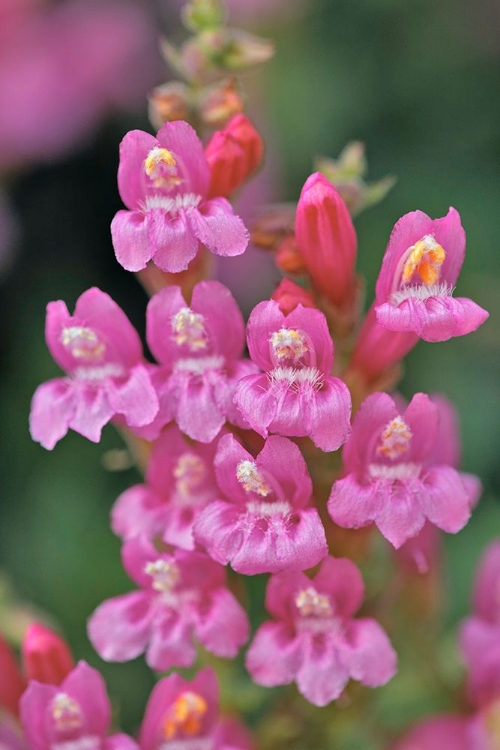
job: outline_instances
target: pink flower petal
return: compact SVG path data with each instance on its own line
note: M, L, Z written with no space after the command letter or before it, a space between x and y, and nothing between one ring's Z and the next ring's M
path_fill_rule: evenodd
M345 618L351 618L360 607L363 600L364 586L360 571L353 562L346 558L339 558L327 557L322 563L319 571L314 578L314 588L320 592L328 594L335 605L335 614Z
M191 309L203 315L211 349L224 356L229 360L236 360L242 356L245 343L245 328L242 314L236 301L227 287L217 281L202 281L194 287L191 303Z
M276 393L268 390L269 386L268 376L265 374L260 375L250 375L242 378L237 384L234 398L234 402L239 410L250 426L254 430L264 437L268 434L268 427L272 422L278 410L278 397Z
M218 434L226 421L225 416L221 412L216 400L214 390L206 374L201 377L193 376L180 372L176 373L179 391L176 413L176 420L181 431L193 439L205 443L211 443Z
M150 241L148 234L148 226L144 215L136 211L119 210L116 214L111 223L112 242L116 258L119 264L126 270L134 272L144 269L154 253L154 247Z
M210 173L202 144L195 131L189 124L183 121L168 122L158 131L157 138L162 147L166 148L174 154L178 168L184 180L180 187L183 193L191 192L197 195L205 196L207 192L210 178Z
M118 497L113 507L111 517L111 525L114 533L123 538L129 538L139 535L144 534L150 538L162 533L162 518L165 504L162 497L147 485L136 485L126 490Z
M246 642L249 636L249 623L245 612L232 594L226 588L220 588L213 591L210 598L210 602L207 608L203 610L202 618L195 627L196 636L200 643L212 653L224 658L234 658L242 645Z
M58 441L66 435L75 410L75 395L71 382L65 379L59 378L47 382L39 386L35 392L32 400L30 416L30 432L32 439L38 442L46 449L52 450Z
M349 679L349 667L345 662L343 653L338 649L336 639L331 632L305 632L300 636L301 654L302 660L296 675L297 686L301 694L316 706L324 706L339 697L343 691Z
M196 650L192 641L192 625L182 617L170 613L163 617L156 619L150 635L149 643L146 653L146 662L151 669L160 672L166 671L174 667L190 667L196 659Z
M377 503L379 510L374 520L380 531L397 550L404 542L413 537L422 529L425 521L425 516L421 506L421 496L424 488L419 479L403 483L389 483L381 482L377 488Z
M125 381L116 380L109 383L107 390L109 403L115 413L124 415L127 424L131 426L139 426L146 425L152 422L158 411L159 407L157 394L151 383L147 369L142 365L138 365L133 368Z
M420 497L420 504L427 518L439 528L450 533L456 533L465 526L471 516L469 495L457 471L451 467L441 466L430 469L423 478L425 490Z
M315 393L313 398L309 399L305 410L311 427L307 431L315 445L325 451L334 451L344 444L350 433L351 397L348 387L338 378L326 377L322 388Z
M284 623L266 622L258 629L246 655L246 667L255 683L269 687L288 684L294 681L300 662L300 645L291 628Z
M76 408L69 424L70 428L82 435L91 441L96 443L100 441L102 428L110 421L114 414L107 395L103 389L89 383L81 382L74 385L74 396L76 404Z
M127 133L122 140L120 146L120 160L118 172L118 186L121 198L127 207L133 211L137 209L146 196L146 177L144 169L144 162L149 152L158 145L157 139L148 133L138 130L134 130Z
M205 202L191 211L187 217L187 222L191 230L200 242L216 255L232 257L240 255L246 250L249 240L249 233L240 217L234 214L230 203L224 198L216 198Z
M376 687L387 683L397 672L397 656L386 634L374 619L362 618L349 623L346 635L348 642L349 658L348 656L349 669L351 677L370 687Z
M111 709L104 680L98 671L92 668L85 661L80 661L63 682L58 691L65 692L79 704L85 717L85 727L87 734L94 734L101 737L107 733L111 720Z
M150 598L148 593L140 591L109 599L100 605L91 616L88 622L88 636L97 653L105 660L122 662L135 658L143 652L150 636L152 617L150 610Z
M166 272L173 273L178 273L187 269L190 261L195 257L199 247L199 242L192 230L186 212L181 210L174 216L169 215L164 209L150 209L147 214L147 229L149 241L153 249L152 258L157 267Z

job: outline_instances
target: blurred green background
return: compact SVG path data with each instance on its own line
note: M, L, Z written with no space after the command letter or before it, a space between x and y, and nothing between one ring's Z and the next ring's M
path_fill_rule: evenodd
M500 336L500 267L497 236L500 199L500 60L499 11L493 0L407 0L306 0L291 14L285 3L253 28L276 41L276 59L244 81L247 89L259 91L259 109L254 106L254 119L264 122L277 170L275 200L296 200L317 152L335 157L349 139L366 142L372 180L391 172L399 181L384 203L355 220L359 236L359 268L367 276L369 300L391 227L402 214L418 208L435 217L444 215L451 204L460 211L468 239L466 263L456 293L473 298L490 312L490 319L475 335L438 345L420 344L408 359L402 390L408 397L417 391L444 392L456 403L462 426L464 468L481 476L485 494L468 527L456 537L447 538L447 625L450 629L466 612L474 569L485 541L500 536ZM130 589L120 564L119 543L107 526L110 507L121 491L139 479L134 470L112 474L103 467L103 456L121 443L111 427L106 428L102 443L94 446L72 432L50 454L30 441L27 426L30 397L39 383L59 374L45 347L43 333L46 302L63 298L71 308L81 291L94 284L109 292L143 333L146 296L135 280L115 263L109 236L109 222L121 205L116 186L117 146L123 134L134 126L149 130L144 109L143 117L107 121L83 150L53 164L9 176L9 193L20 227L14 263L1 280L1 434L0 565L19 602L28 602L48 614L67 637L76 655L103 669L111 693L119 700L126 728L137 726L153 678L141 659L127 665L104 665L91 649L85 634L85 620L101 600ZM251 280L257 300L263 279L257 274Z

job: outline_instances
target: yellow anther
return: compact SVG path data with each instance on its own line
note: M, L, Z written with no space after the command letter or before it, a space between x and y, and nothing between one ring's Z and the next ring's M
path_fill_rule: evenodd
M66 693L57 693L52 702L51 709L52 716L54 720L55 727L57 731L67 731L73 729L79 729L82 725L82 713L80 705Z
M196 693L189 691L180 695L170 708L165 718L163 726L164 735L165 739L169 740L173 739L181 734L191 736L198 734L200 732L202 720L208 710L207 704L203 697Z
M75 358L84 359L99 359L104 353L106 348L105 344L101 341L98 336L92 329L81 326L73 326L63 328L61 334L61 341L64 346L69 349L71 353Z
M263 497L267 496L271 493L271 489L261 475L255 463L249 460L243 460L237 465L236 475L237 479L247 492L253 492Z
M299 612L302 617L320 617L322 618L331 617L333 613L330 601L327 596L319 594L312 586L298 593L295 598L295 603Z
M381 443L377 448L377 452L383 454L386 458L395 459L408 450L412 436L412 432L401 416L397 416L387 424L381 436Z
M145 160L144 165L145 172L150 178L155 179L160 176L159 172L162 166L172 167L176 167L176 161L172 153L168 149L160 147L154 147L148 154Z
M153 562L147 562L143 571L153 579L152 588L156 591L163 593L171 593L175 586L179 580L179 571L177 566L173 563L163 559L159 559Z
M308 351L308 347L304 336L299 330L282 328L272 334L270 341L275 357L279 360L286 360L290 359L294 361L300 360Z
M441 267L446 257L446 253L442 246L436 242L434 238L430 235L426 235L409 248L410 252L403 269L402 278L402 282L406 284L410 282L416 272L424 284L428 286L439 282Z
M180 309L172 318L171 325L174 340L177 345L187 345L192 353L207 348L207 341L203 315L196 313L189 308L185 307Z

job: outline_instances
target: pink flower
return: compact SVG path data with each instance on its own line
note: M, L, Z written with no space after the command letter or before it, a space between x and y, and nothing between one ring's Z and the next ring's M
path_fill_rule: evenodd
M305 308L300 304L287 317L282 313L278 303L273 300L259 303L251 313L247 330L247 338L251 359L266 373L244 377L237 385L235 403L254 430L265 437L271 432L287 436L309 436L317 447L325 451L337 450L348 437L351 403L348 388L341 380L330 375L333 364L333 344L324 315L318 310Z
M234 722L218 718L219 687L216 676L212 669L203 669L189 682L176 673L159 681L154 688L149 699L140 731L139 740L141 750L251 750L251 742L243 729Z
M452 298L452 293L462 266L465 254L465 234L457 211L451 207L446 217L432 220L423 212L415 211L403 216L394 227L383 261L376 288L375 308L379 324L393 331L414 333L426 341L444 341L452 337L467 334L477 329L488 318L488 313L468 298Z
M19 700L26 687L26 682L22 674L12 650L0 633L0 716L4 709L9 713L17 716Z
M302 695L315 705L322 706L339 697L350 677L372 687L384 684L393 677L396 671L396 655L385 633L375 620L368 618L352 619L363 599L363 581L357 568L349 559L328 557L323 562L315 578L311 579L301 572L284 571L271 577L266 592L266 607L275 619L265 623L258 630L247 654L246 661L247 668L255 682L268 687L290 683L295 680Z
M467 735L468 726L466 717L446 715L429 718L417 725L406 734L404 738L397 743L392 750L488 750L488 748L471 747Z
M83 293L77 301L74 316L70 315L63 300L48 304L45 333L47 345L54 359L67 374L68 378L57 378L39 386L33 397L30 418L30 430L33 439L51 450L70 428L97 443L100 439L102 427L116 415L122 415L129 426L141 426L151 423L158 410L158 401L144 363L139 336L124 313L108 295L94 287Z
M192 531L194 521L199 513L207 504L219 496L213 465L217 443L207 445L187 443L176 426L172 425L165 430L154 444L146 474L146 484L136 485L128 489L117 499L112 512L112 527L115 533L125 539L144 534L150 539L160 537L166 543L191 551L195 547Z
M249 236L240 218L236 216L227 200L221 197L207 199L210 180L210 171L201 142L192 127L183 121L165 123L156 137L138 130L127 133L120 146L120 163L118 173L118 186L123 201L129 210L118 211L111 224L112 238L117 260L128 271L140 271L151 260L163 271L175 273L185 270L198 251L200 243L217 255L233 256L242 254L247 247Z
M393 399L388 394L374 393L364 401L353 422L352 434L343 451L344 477L334 484L328 503L328 510L333 520L342 527L357 528L374 522L385 537L397 548L420 531L426 519L443 530L454 533L463 528L470 516L471 494L461 475L453 467L435 460L433 455L439 436L439 410L425 394L415 394L407 409L400 413Z
M265 572L274 572L285 569L300 570L311 567L325 557L328 551L323 527L317 511L312 505L312 485L305 462L298 447L289 440L279 437L268 438L263 449L255 459L230 435L225 435L219 442L215 463L217 481L227 500L217 500L209 504L200 514L195 522L194 531L195 539L206 548L212 558L223 564L230 562L235 571L249 575Z
M150 427L140 433L148 439L154 439L163 425L175 419L181 430L194 440L209 443L216 437L226 420L241 427L248 427L233 403L234 390L240 378L257 369L249 360L240 359L244 349L244 322L238 307L229 290L217 281L206 281L195 285L190 306L185 302L179 286L165 288L152 298L147 308L147 338L150 349L161 365L152 378L158 392L160 408L157 418Z
M314 285L322 295L336 305L340 305L352 296L357 246L357 238L350 214L344 201L336 189L320 172L311 175L304 185L298 202L295 225L295 236L300 252Z
M248 637L249 627L245 612L226 587L224 569L203 553L178 550L173 554L159 553L149 541L142 536L125 542L122 551L123 564L129 576L140 586L141 590L113 598L100 605L89 619L88 633L93 646L103 659L110 661L126 661L134 658L146 650L146 662L155 671L165 671L174 666L187 667L193 664L196 657L193 636L208 650L220 657L233 658Z
M462 653L468 669L468 684L470 697L475 705L483 706L493 699L500 699L500 541L495 541L489 546L484 554L476 576L473 597L473 615L465 620L460 629L460 644Z
M1 715L0 718L0 747L4 750L30 750L26 744L17 725L7 716Z
M55 686L32 681L21 699L20 706L22 724L30 750L54 750L54 748L89 748L103 750L137 750L137 745L128 735L118 734L107 737L111 720L111 709L104 682L100 674L82 660L59 686Z

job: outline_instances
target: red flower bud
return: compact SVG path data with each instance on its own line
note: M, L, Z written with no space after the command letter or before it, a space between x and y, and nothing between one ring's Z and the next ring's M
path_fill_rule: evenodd
M304 186L297 207L295 229L296 241L312 281L319 292L336 305L340 305L351 296L357 247L357 238L349 212L343 199L330 182L321 173L315 173L309 177Z
M288 278L283 278L270 298L277 301L282 312L286 315L290 313L296 308L298 304L302 304L303 306L312 308L316 307L315 301L310 293Z
M22 654L24 670L28 680L32 680L53 685L60 685L75 665L72 655L66 642L52 630L38 623L34 623L27 629L22 646Z
M259 165L263 155L264 147L261 137L248 118L242 113L232 118L224 129L215 133L205 150L205 154L211 170L211 181L208 197L223 196L229 196L240 186Z
M22 675L13 652L5 640L0 635L0 709L3 708L12 714L17 716L19 699L26 687L25 681Z

